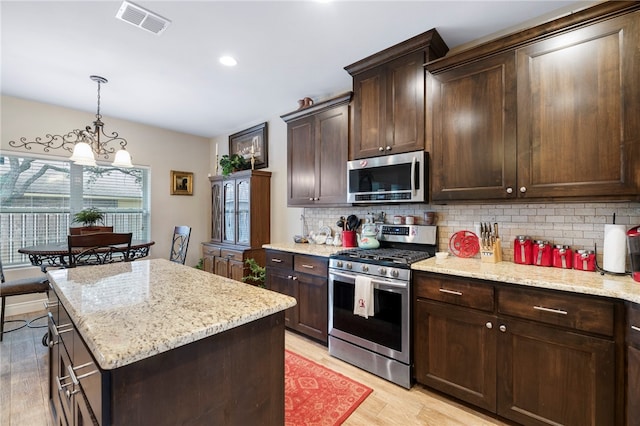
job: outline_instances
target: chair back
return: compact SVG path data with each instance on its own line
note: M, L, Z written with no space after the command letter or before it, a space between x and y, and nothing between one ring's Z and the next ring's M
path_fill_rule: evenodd
M83 234L94 233L113 232L113 226L93 226L91 227L85 226L81 227L69 227L69 235L81 235Z
M185 264L186 257L189 241L191 229L189 226L176 226L174 229L170 255L169 260L178 263Z
M5 276L3 270L2 260L0 256L0 283L4 283L5 281Z
M97 233L81 235L68 235L69 263L70 267L111 263L122 261L128 261L131 245L132 233L110 233Z

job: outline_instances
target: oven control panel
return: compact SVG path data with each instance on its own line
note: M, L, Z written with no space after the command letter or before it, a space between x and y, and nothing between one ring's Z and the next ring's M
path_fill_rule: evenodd
M388 225L386 224L379 227L378 236L379 240L384 241L408 243L426 244L437 245L437 226L413 225Z

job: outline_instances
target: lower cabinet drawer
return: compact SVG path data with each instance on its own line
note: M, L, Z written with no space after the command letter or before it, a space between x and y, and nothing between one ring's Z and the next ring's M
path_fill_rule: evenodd
M230 260L233 260L242 262L243 260L243 251L239 251L226 249L221 249L220 257Z
M499 288L498 293L498 313L538 321L544 323L557 325L577 330L609 336L613 336L614 330L614 304L608 301L570 294L560 294L548 291L508 288Z
M202 245L203 256L220 256L220 248L215 246L210 246L206 244Z
M328 259L323 257L302 255L294 255L294 269L296 272L305 273L318 276L327 277L328 273Z
M266 252L266 267L275 267L287 269L293 269L293 254L284 252L268 250Z
M488 311L493 311L494 307L494 287L488 284L470 282L459 279L449 279L429 274L416 274L413 285L414 293L415 297L424 298L466 307Z

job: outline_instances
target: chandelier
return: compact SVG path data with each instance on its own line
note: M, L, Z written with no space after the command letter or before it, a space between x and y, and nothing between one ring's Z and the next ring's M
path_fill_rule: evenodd
M130 154L126 150L127 141L116 132L108 134L104 133L104 125L100 111L100 93L101 85L109 82L105 77L91 75L90 79L98 84L97 95L97 110L93 127L87 125L84 130L75 129L64 135L55 135L47 134L45 138L37 137L32 141L28 141L24 136L17 141L9 141L9 146L31 150L33 144L42 146L45 152L61 148L72 153L70 160L79 165L96 166L95 154L107 160L111 154L115 154L112 166L122 168L128 168L133 167ZM121 146L117 153L115 147L108 145L112 142L117 143Z

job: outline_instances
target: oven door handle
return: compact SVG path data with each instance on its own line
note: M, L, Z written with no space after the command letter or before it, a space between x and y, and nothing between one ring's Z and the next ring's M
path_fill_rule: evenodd
M373 284L379 284L390 287L401 288L407 288L407 284L399 283L394 283L385 281L381 281L373 279L371 280ZM352 280L355 280L355 275L344 274L339 272L332 271L329 275L333 275Z

